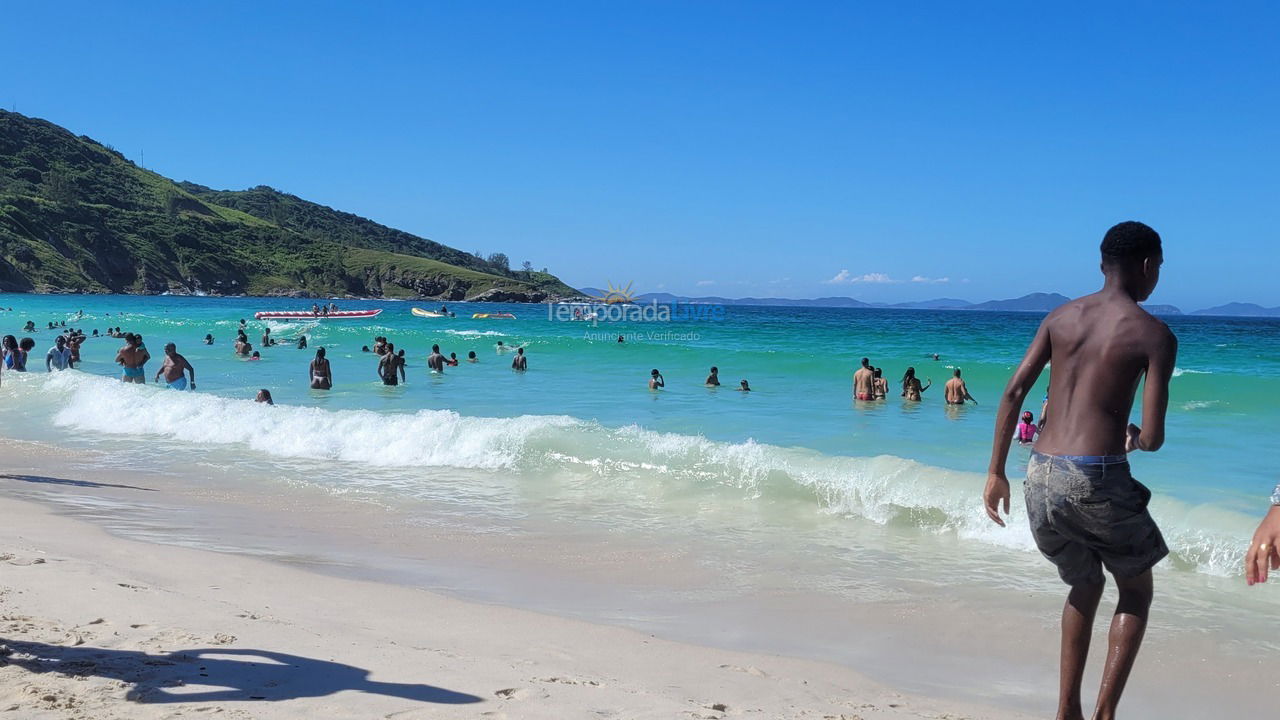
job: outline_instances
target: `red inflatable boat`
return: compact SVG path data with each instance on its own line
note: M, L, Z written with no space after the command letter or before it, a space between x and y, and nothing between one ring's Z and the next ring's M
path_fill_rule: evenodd
M317 313L310 311L268 311L256 312L254 316L256 320L312 320L372 318L382 313L382 309L366 310L334 311Z

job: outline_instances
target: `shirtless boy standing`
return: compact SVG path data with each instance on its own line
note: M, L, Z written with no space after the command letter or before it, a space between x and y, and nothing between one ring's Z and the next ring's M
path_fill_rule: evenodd
M1001 397L984 500L989 518L1003 526L1000 510L1009 513L1010 492L1005 466L1019 412L1028 393L1048 362L1052 364L1053 401L1047 409L1051 414L1029 462L1024 490L1030 526L1039 549L1055 566L1070 590L1063 613L1058 720L1083 720L1081 686L1094 618L1105 584L1104 567L1114 576L1119 592L1094 720L1112 720L1143 638L1153 593L1151 570L1169 551L1147 508L1151 493L1131 476L1127 453L1139 450L1154 452L1163 445L1169 386L1178 342L1167 326L1139 306L1156 288L1163 258L1160 236L1148 226L1126 221L1108 230L1100 247L1105 285L1099 292L1068 303L1051 313L1043 323ZM1128 422L1137 388L1143 379L1142 428Z

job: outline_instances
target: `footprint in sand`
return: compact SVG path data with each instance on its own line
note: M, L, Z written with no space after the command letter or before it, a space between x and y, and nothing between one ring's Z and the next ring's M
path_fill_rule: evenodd
M494 691L494 695L502 699L518 699L524 695L525 691L520 688L507 688Z
M767 673L755 667L745 667L728 664L723 664L718 667L722 669L745 673L757 677L768 677Z
M587 679L580 679L568 677L551 677L547 678L537 678L538 682L560 684L598 686L601 684L599 681Z

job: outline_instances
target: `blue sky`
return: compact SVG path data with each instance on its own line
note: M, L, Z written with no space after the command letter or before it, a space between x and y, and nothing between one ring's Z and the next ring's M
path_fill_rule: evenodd
M1121 219L1143 219L1163 234L1167 258L1164 281L1153 300L1197 308L1234 299L1279 305L1277 227L1280 211L1280 44L1273 39L1280 11L1264 4L1100 3L754 3L745 2L347 3L136 3L11 3L0 31L0 104L91 136L168 176L233 190L263 183L467 250L498 251L552 270L576 286L633 283L637 289L699 294L792 296L849 295L869 300L1008 297L1041 290L1081 295L1097 286L1096 246L1106 228Z

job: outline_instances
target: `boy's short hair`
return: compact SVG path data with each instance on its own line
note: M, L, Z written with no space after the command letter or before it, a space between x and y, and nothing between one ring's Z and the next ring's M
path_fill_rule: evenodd
M1159 234L1144 223L1133 221L1126 221L1115 225L1107 231L1100 247L1103 262L1126 262L1144 259L1162 253L1162 243Z

